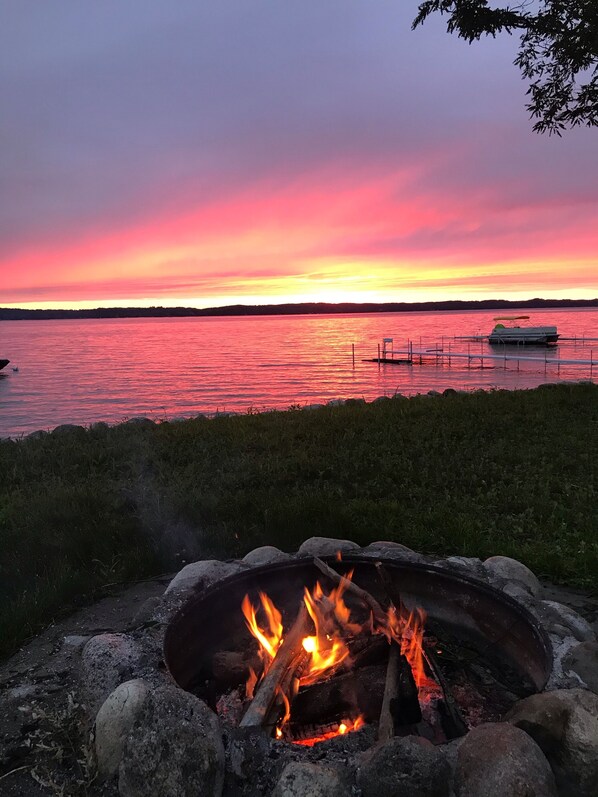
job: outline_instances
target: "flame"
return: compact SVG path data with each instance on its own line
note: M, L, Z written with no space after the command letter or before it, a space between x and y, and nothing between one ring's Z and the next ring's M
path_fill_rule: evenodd
M419 607L409 613L403 606L399 611L392 603L387 612L387 626L383 631L389 639L398 643L411 668L417 688L420 693L427 688L436 690L438 686L435 681L428 677L425 670L423 645L424 633L424 625L426 617L425 611Z
M249 667L249 676L247 680L245 689L246 695L246 699L252 699L254 695L256 685L258 681L258 677L256 673L252 667Z
M350 653L346 639L365 631L386 636L389 642L393 641L400 645L401 652L409 662L420 697L427 699L430 692L438 690L438 685L426 674L423 644L426 613L419 608L409 612L403 605L398 608L391 604L383 624L375 623L372 616L365 627L352 622L350 610L343 599L348 582L342 581L327 593L317 581L312 591L305 588L304 602L314 627L314 633L302 640L302 647L310 657L301 674L299 685L304 686L312 684L331 674L341 665L350 663ZM259 677L252 669L246 687L247 698L252 697L257 683L265 675L283 639L283 630L281 614L267 595L260 591L259 596L262 611L266 619L265 628L257 622L257 608L252 605L248 595L243 598L242 609L248 628L259 644L260 657L263 663L263 671ZM358 729L364 722L362 717L342 721L335 729L313 739L301 740L296 743L310 746L320 741ZM282 690L280 694L285 714L276 726L276 738L283 738L282 728L291 717L291 707L287 697ZM346 575L347 581L351 581L353 570Z
M283 629L281 613L277 609L269 597L265 593L260 592L259 597L268 622L268 628L262 629L257 622L257 610L251 603L248 595L245 595L242 604L242 609L248 627L253 636L257 639L260 644L260 651L266 654L270 661L275 657L278 648L282 640Z

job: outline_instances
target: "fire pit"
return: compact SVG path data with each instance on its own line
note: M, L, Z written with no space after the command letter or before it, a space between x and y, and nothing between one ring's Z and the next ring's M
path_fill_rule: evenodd
M593 693L571 688L585 684L566 668L567 656L594 635L583 619L570 610L537 597L541 585L523 565L500 556L482 563L457 557L432 562L398 545L378 543L364 549L338 540L343 554L330 554L335 541L308 540L295 557L271 549L249 553L244 562L204 562L189 566L178 575L137 633L128 638L92 639L82 657L88 688L102 659L111 687L120 682L98 711L95 728L100 773L106 778L118 773L118 789L122 797L137 797L152 783L152 794L274 795L278 797L339 794L449 796L454 784L458 794L593 795L592 777L598 773L598 740L595 745L595 770L572 776L557 755L552 770L542 751L542 729L533 732L524 707L552 695L585 706L592 712ZM504 788L488 792L471 787L481 779L487 789L499 770ZM156 662L161 644L166 671ZM576 791L566 791L565 782L573 782ZM540 790L528 790L530 777Z
M537 620L519 603L499 591L444 568L383 558L373 560L347 555L340 562L333 558L284 562L233 575L186 604L168 625L164 645L165 661L176 682L208 703L228 726L261 727L268 735L308 745L376 722L378 739L413 733L440 744L463 735L476 724L499 719L517 699L543 689L552 669L551 644Z

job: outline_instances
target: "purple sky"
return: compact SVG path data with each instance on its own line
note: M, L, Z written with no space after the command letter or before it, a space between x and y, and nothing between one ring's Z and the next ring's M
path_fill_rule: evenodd
M494 295L598 295L598 132L574 129L561 139L533 134L525 109L525 86L512 63L518 41L505 36L470 46L447 34L440 18L413 32L409 28L418 5L397 0L279 0L157 1L153 0L0 0L0 303L36 306L130 303L212 304L302 298L410 299Z

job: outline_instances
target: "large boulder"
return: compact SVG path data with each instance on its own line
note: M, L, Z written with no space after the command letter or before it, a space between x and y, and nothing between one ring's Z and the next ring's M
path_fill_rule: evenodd
M538 745L522 731L507 723L490 723L481 725L470 731L459 747L455 777L455 790L458 797L557 797L555 780L549 764Z
M122 797L218 797L222 794L224 778L224 750L220 725L214 713L198 698L176 687L168 685L157 688L149 694L127 739L119 771L119 792Z
M561 797L596 797L598 790L598 695L584 689L564 689L534 695L518 702L506 716L506 720L526 732L540 747L549 761L555 775Z
M431 797L447 797L450 793L450 767L440 750L423 737L396 737L372 750L366 758L359 771L358 781L363 797Z

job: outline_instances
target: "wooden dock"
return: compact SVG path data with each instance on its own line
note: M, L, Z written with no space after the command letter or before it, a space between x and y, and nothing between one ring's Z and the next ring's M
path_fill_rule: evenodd
M508 363L515 363L518 369L522 364L533 363L543 364L545 373L549 367L574 366L589 366L591 379L593 375L593 368L598 366L598 359L594 359L592 350L589 358L565 358L550 356L547 348L544 356L521 354L519 349L513 353L508 353L506 347L502 353L487 352L483 350L472 352L469 346L467 352L451 349L450 343L447 349L443 343L430 346L415 348L412 342L408 341L407 348L394 349L394 341L390 338L384 338L382 345L378 344L378 356L362 360L380 365L412 365L416 363L422 365L427 362L433 361L439 363L451 365L453 360L461 362L466 362L468 366L477 365L483 368L486 360L493 364L489 367L495 368L497 364L503 363L505 370Z

